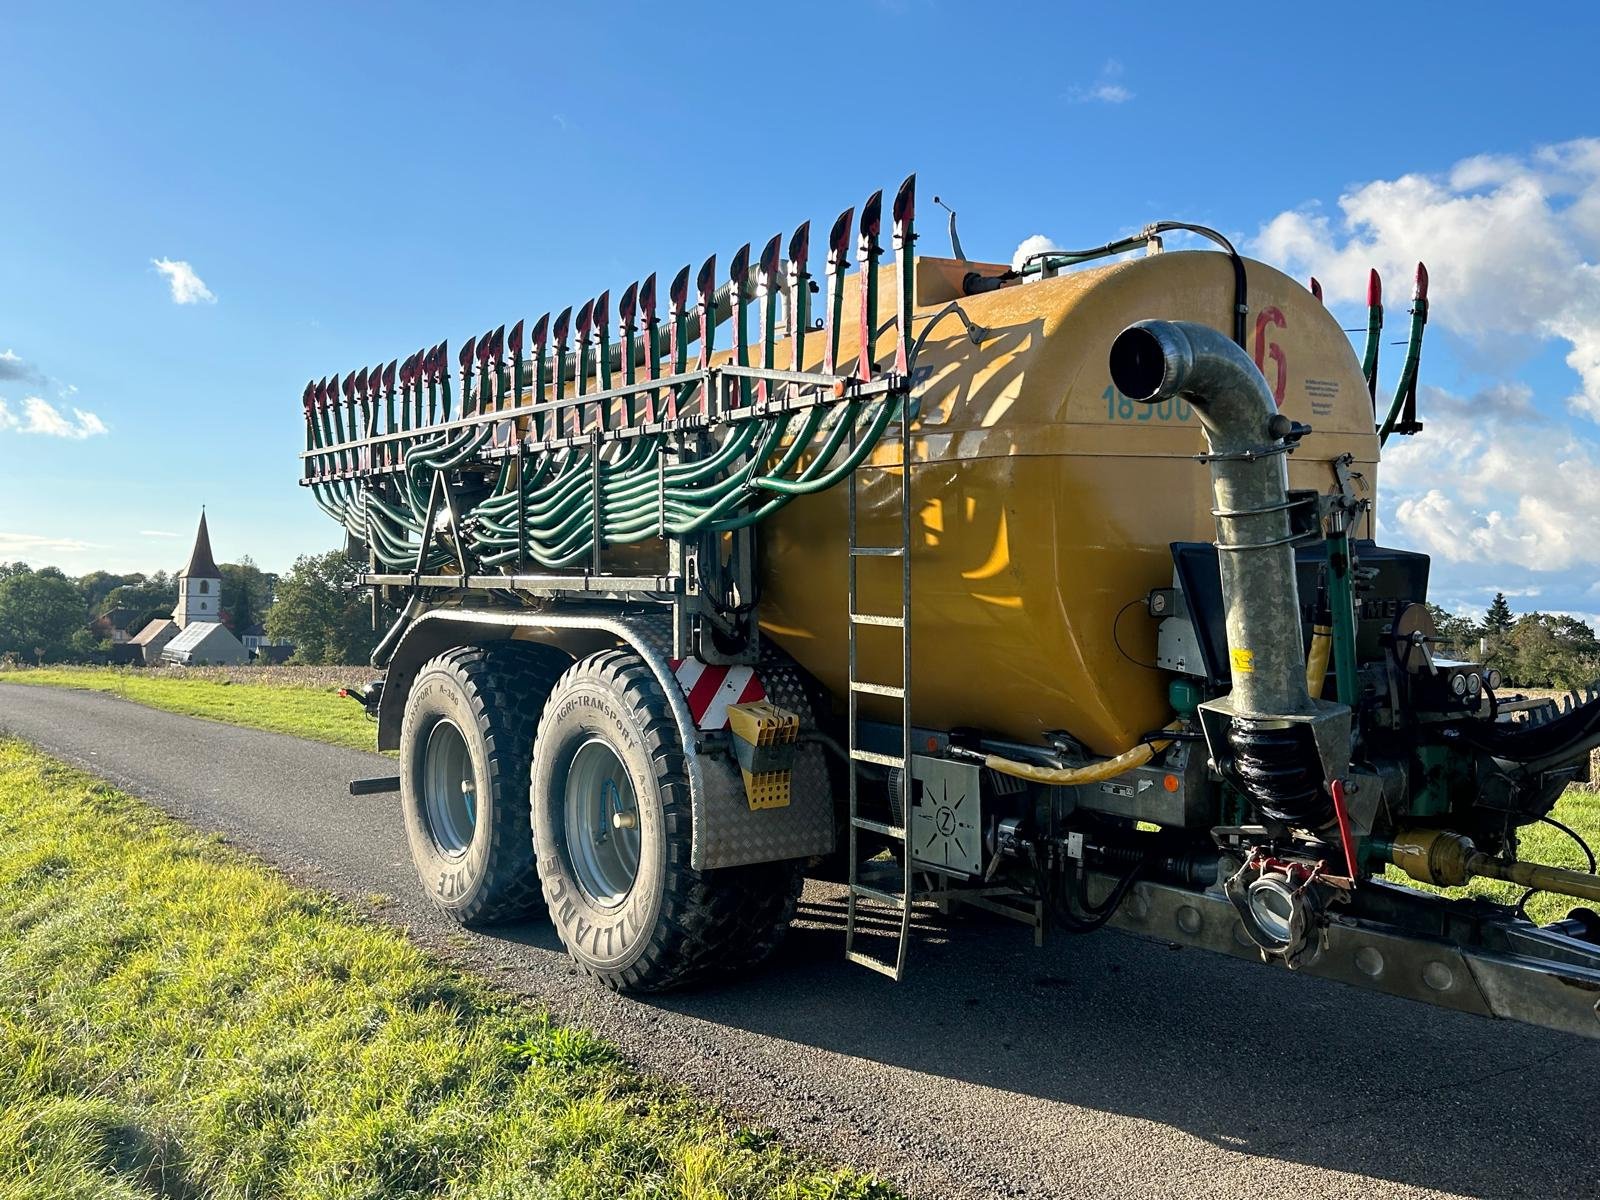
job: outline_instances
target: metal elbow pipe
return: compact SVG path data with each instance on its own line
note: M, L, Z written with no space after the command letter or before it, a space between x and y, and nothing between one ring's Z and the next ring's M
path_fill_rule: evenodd
M1307 686L1288 492L1285 434L1290 431L1262 374L1245 352L1227 336L1199 323L1150 320L1130 325L1115 338L1110 351L1109 370L1115 387L1133 400L1151 404L1181 397L1193 406L1207 436L1235 713L1261 719L1307 713L1314 708Z

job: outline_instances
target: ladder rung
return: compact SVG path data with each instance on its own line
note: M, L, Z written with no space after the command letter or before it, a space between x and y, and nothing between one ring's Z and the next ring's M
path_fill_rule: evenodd
M860 546L851 548L851 554L857 556L886 557L898 557L903 556L905 552L903 547L895 546Z
M857 817L853 819L853 823L856 828L885 835L901 841L905 841L906 833L904 827L877 821L866 818Z
M897 967L857 951L846 950L846 960L868 968L893 980L898 981L900 976Z
M854 624L893 627L899 628L904 626L906 620L903 616L851 613L850 618Z
M897 699L904 699L906 690L900 685L890 685L856 681L849 684L852 690L861 693Z
M900 895L859 883L850 884L850 890L859 897L865 897L899 910L905 908L905 898Z
M872 751L860 749L852 749L849 756L856 761L882 766L904 768L906 762L902 757L883 754Z

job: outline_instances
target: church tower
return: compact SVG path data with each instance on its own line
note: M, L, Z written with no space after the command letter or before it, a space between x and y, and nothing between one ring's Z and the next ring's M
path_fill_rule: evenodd
M179 597L173 619L180 628L203 622L221 622L221 574L213 559L205 514L202 510L196 541L188 563L179 575Z

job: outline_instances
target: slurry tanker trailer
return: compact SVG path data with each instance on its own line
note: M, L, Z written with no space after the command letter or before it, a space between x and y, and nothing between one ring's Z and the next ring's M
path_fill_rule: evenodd
M951 223L951 257L915 253L913 179L885 207L881 193L839 216L815 256L808 227L675 274L661 304L654 276L560 312L307 385L302 481L366 564L383 678L363 692L382 749L399 749L399 778L351 785L395 789L422 886L459 923L498 922L546 909L573 960L611 988L650 992L755 967L779 945L808 873L842 884L844 955L898 980L923 914L1002 913L1043 936L1119 928L1449 1007L1600 1036L1600 918L1587 906L1542 927L1507 906L1389 883L1389 867L1434 886L1490 877L1593 902L1600 877L1521 859L1518 831L1544 819L1600 741L1600 700L1537 701L1509 694L1492 670L1445 656L1426 607L1429 558L1373 540L1382 443L1417 431L1415 374L1429 298L1420 266L1394 402L1376 403L1383 309L1374 274L1364 357L1311 289L1193 224L1164 221L1092 250L1041 252L1016 265L967 260Z

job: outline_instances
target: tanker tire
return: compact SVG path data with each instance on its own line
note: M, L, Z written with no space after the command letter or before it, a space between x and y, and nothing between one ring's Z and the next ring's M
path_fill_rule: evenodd
M805 859L738 870L750 871L756 886L748 904L739 913L745 928L739 957L730 963L730 970L749 971L764 965L777 951L786 937L795 916L805 879Z
M446 915L463 926L488 925L528 917L538 912L540 898L526 798L536 717L568 658L555 652L522 643L501 642L453 649L429 661L419 670L407 699L401 734L401 807L412 858L425 892ZM475 815L469 842L457 851L444 844L429 815L423 783L429 737L443 720L460 732L474 779Z
M714 975L750 968L772 955L791 919L799 889L798 863L776 863L703 871L692 869L690 792L685 751L667 700L652 669L629 650L607 650L578 661L561 677L546 706L535 741L530 794L538 870L547 908L570 956L584 971L615 991L659 992L691 985ZM583 832L568 833L567 783L578 752L596 740L602 742L622 765L636 805L640 853L631 886L612 903L603 903L580 882L572 847Z

